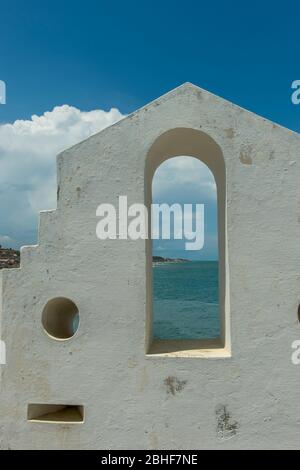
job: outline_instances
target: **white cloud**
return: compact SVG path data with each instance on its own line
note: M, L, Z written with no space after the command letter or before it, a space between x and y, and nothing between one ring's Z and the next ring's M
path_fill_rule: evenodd
M204 202L210 199L216 199L216 186L213 174L205 164L198 159L187 156L181 156L168 159L158 167L153 179L153 197L157 200L164 200L171 193L179 198L178 202L182 202L184 197L185 202L193 202L198 201Z
M4 235L5 236L0 235L0 246L5 246L10 245L14 243L14 240L8 236Z
M38 211L44 209L50 209L56 207L56 155L63 150L75 144L121 119L123 116L116 108L109 111L98 110L83 112L72 106L65 105L55 107L52 111L46 112L41 116L34 115L30 120L18 120L11 124L0 125L0 242L7 246L15 239L14 245L34 242L36 238L36 230Z
M217 195L215 179L212 173L207 166L198 159L187 156L178 156L167 160L159 166L154 175L152 189L153 197L153 201L160 204L165 203L171 204L175 203L186 204L204 204L205 216L205 242L203 250L201 252L185 252L185 240L165 240L161 239L153 241L154 253L163 251L163 256L178 257L185 257L197 259L201 257L204 259L215 259L217 254L217 203L216 199ZM193 221L193 231L195 228L195 212L189 215ZM159 226L154 223L154 233L159 233ZM188 221L187 213L184 221ZM172 236L175 234L171 228L171 230Z
M98 110L83 112L72 106L64 105L55 107L52 111L46 112L41 116L34 115L30 120L18 120L11 124L0 125L0 245L16 247L26 244L37 243L37 233L38 211L55 208L56 204L56 155L62 151L123 118L122 114L115 108L108 111ZM167 161L159 167L155 176L153 190L155 202L178 202L185 203L192 202L209 203L215 205L215 184L213 176L206 166L196 159L189 157L175 157Z

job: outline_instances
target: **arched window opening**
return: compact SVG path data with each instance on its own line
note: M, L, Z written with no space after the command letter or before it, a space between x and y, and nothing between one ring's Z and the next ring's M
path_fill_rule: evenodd
M226 178L224 158L220 147L210 136L199 130L183 128L176 128L163 133L154 142L148 152L145 173L145 197L149 215L149 224L152 228L152 240L147 240L147 301L146 324L146 354L191 357L227 357L231 355L229 316L228 273L226 243ZM168 204L170 215L170 238L166 239L163 229L166 220L157 205ZM198 211L196 204L202 206L204 226L200 227L201 213L197 219ZM186 213L185 204L192 205ZM199 229L205 235L202 241ZM185 249L195 243L193 248ZM181 238L177 236L181 230Z
M184 156L171 158L165 161L156 169L152 182L152 203L161 209L158 217L154 217L154 211L152 211L152 223L156 237L152 242L153 268L152 272L153 318L153 338L157 340L190 340L219 339L221 333L219 307L217 196L215 180L209 168L197 158ZM165 231L169 225L169 232Z

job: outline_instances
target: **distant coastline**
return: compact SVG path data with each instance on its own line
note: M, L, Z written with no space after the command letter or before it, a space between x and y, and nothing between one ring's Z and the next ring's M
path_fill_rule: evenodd
M0 246L0 269L5 268L19 268L20 266L20 251L12 249L8 249L2 248L1 244Z
M7 268L20 268L20 251L18 250L3 248L0 244L0 269ZM169 263L182 263L191 262L190 260L182 258L173 258L157 256L153 256L152 259L153 265L157 265Z
M20 268L20 251L18 250L3 248L0 244L0 269L7 268ZM183 258L173 258L157 256L152 256L152 262L153 266L170 263L189 263L193 261Z

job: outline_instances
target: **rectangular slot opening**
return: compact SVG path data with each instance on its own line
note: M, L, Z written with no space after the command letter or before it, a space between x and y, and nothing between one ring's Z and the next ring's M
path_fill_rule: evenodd
M47 423L84 423L84 407L80 405L48 404L28 404L27 417L28 421L34 422Z

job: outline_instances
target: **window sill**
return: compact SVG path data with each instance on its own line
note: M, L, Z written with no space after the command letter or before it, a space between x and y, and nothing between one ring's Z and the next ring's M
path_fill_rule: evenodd
M154 340L151 345L146 355L148 357L182 357L189 358L193 357L198 358L226 358L231 357L231 349L225 348L220 339L213 339L209 340Z

